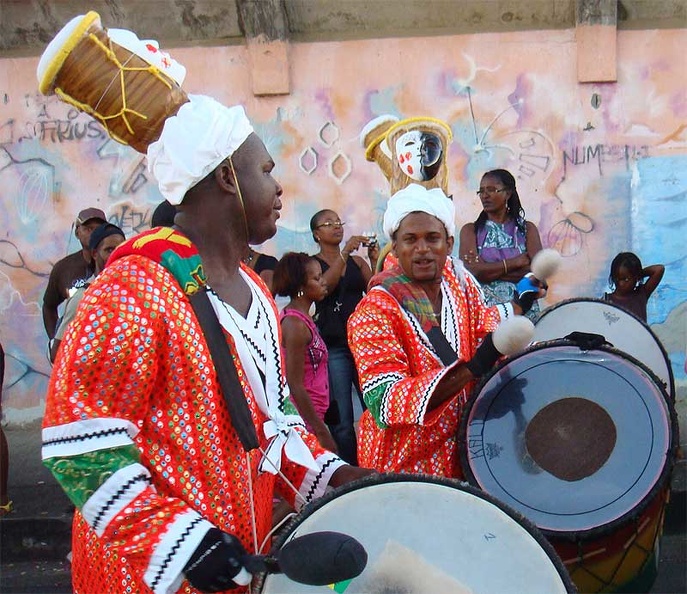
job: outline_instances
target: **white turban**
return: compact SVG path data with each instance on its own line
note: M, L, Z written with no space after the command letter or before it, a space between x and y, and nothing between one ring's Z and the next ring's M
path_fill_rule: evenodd
M156 179L163 197L175 206L181 203L187 191L208 175L226 158L232 155L253 131L253 129L242 106L227 107L209 97L200 95L189 95L189 101L180 107L176 115L166 119L160 138L149 146L147 151L148 169Z
M414 212L423 212L434 216L442 222L446 228L449 237L455 237L455 207L453 201L446 196L442 189L438 188L428 189L418 184L409 184L408 186L396 192L388 201L383 221L383 230L391 240L392 235L399 227L403 219L408 215Z

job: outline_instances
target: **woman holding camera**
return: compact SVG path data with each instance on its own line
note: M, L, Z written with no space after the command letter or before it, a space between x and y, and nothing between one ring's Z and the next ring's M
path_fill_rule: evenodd
M346 326L348 319L363 296L379 256L379 246L375 239L362 235L353 235L340 247L344 239L344 223L334 210L325 209L318 212L311 218L310 225L314 240L319 246L320 250L315 256L321 264L324 279L327 284L329 292L326 298L316 303L315 322L329 352L328 363L331 407L326 421L337 444L339 456L350 464L357 465L357 448L354 424L354 414L351 388L355 386L363 407L356 370L348 344ZM368 263L361 256L352 254L362 246L367 247Z

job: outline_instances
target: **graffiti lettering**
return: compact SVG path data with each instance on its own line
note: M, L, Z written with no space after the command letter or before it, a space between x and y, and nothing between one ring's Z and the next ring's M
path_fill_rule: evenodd
M114 158L115 164L113 168L109 186L109 195L115 197L128 194L135 194L141 188L147 184L149 180L147 175L145 158L129 147L119 143L108 137L105 141L97 150L99 158L105 160Z
M619 164L624 165L625 169L629 171L631 163L641 158L649 156L649 146L621 145L608 145L598 144L593 146L575 146L568 151L563 151L564 179L567 173L568 166L578 166L587 164L596 163L598 169L599 175L604 176L604 166L611 164Z
M68 120L42 120L35 122L26 122L25 126L24 133L18 140L28 140L36 138L42 141L48 140L53 143L60 143L75 141L79 141L85 139L98 139L103 138L106 134L98 122L92 120L82 122L66 119Z
M130 174L125 180L122 186L122 192L126 194L135 193L144 185L149 181L146 175L147 170L144 159L141 159L132 170Z
M150 219L152 215L150 209L146 210L145 212L133 209L128 206L124 205L119 212L110 217L110 222L115 224L124 230L131 229L132 233L136 234L148 229L150 226ZM128 232L126 236L130 236Z

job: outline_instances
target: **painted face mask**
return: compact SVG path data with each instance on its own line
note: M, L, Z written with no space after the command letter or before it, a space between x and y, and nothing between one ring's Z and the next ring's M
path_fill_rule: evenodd
M396 142L396 154L400 168L407 176L416 181L426 181L434 178L439 171L443 158L443 153L441 139L435 133L412 130L399 137Z

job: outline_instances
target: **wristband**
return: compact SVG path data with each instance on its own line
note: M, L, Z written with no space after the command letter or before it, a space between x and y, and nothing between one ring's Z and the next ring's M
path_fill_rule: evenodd
M531 308L539 292L539 282L532 273L527 273L517 284L513 302L520 306L524 313L527 313Z
M471 373L476 377L480 377L489 371L497 360L500 358L501 354L494 345L493 340L492 333L488 333L485 337L477 349L474 356L466 364Z

